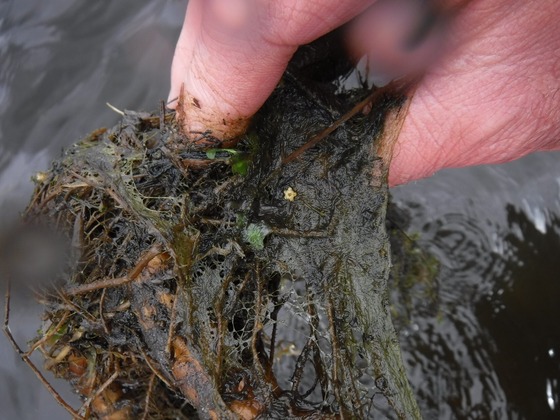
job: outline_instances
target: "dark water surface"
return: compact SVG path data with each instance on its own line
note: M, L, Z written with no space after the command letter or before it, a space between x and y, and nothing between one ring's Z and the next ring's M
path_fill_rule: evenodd
M405 360L426 419L560 418L560 153L536 154L512 164L443 172L428 180L394 189L395 200L410 211L412 221L411 231L421 233L422 241L443 261L439 284L440 306L438 310L413 310L411 324L401 331ZM62 148L99 126L112 126L119 117L105 105L107 101L120 108L152 110L167 96L170 62L186 4L184 0L53 1L0 1L0 229L10 226L32 193L31 173L46 169ZM68 418L11 349L3 336L0 340L0 419L49 419ZM15 337L22 343L31 338L38 327L40 310L22 295L13 303ZM64 395L77 402L65 384L60 384Z

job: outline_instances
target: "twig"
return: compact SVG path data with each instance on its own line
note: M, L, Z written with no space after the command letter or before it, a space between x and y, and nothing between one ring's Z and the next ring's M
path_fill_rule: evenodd
M179 297L178 298L179 293L176 293L174 297L170 319L168 337L165 350L166 354L169 355L171 354L171 349L172 341L175 330L175 326L177 315L177 308Z
M16 352L35 374L40 381L62 407L76 419L84 420L82 416L69 405L60 395L48 381L17 343L13 336L9 326L10 314L11 292L11 284L9 279L7 282L5 297L5 306L3 327L3 331L12 346Z
M160 103L159 123L159 130L163 130L164 126L165 126L166 106L165 101L162 100Z
M148 250L140 259L134 268L126 276L115 278L108 278L91 283L81 285L71 288L66 291L66 295L73 296L87 293L104 288L111 288L120 286L130 282L137 278L152 259L163 253L158 244Z
M389 84L370 93L366 98L359 102L349 111L331 125L313 137L306 143L297 149L282 160L282 165L285 165L297 159L305 152L319 143L363 109L369 103L377 101L380 97L388 92L399 90L405 90L415 83L415 81L397 81Z
M99 315L103 328L108 337L110 333L108 329L104 315L104 302L106 294L106 289L104 288L101 295L99 303Z
M94 395L89 396L84 403L80 409L80 412L88 408L92 402L94 400L104 392L115 380L118 376L120 372L116 371L92 394Z
M124 116L124 112L120 110L114 106L107 102L106 104L110 109L119 114L122 116Z
M93 323L97 321L97 319L85 309L79 306L68 298L69 297L63 293L65 292L57 288L57 293L59 297L67 306L67 308L71 308L72 311L81 315L88 320Z
M143 412L142 420L147 420L149 415L149 407L150 401L153 391L154 384L157 377L154 373L152 375L149 382L148 387L146 394L145 403L144 414Z
M49 333L44 335L38 340L34 343L32 345L27 351L25 354L29 356L40 346L57 332L62 326L67 319L71 312L67 311L66 311L54 328Z
M142 348L139 348L139 349L143 356L146 363L153 373L155 375L171 390L175 389L174 385L155 367L151 359L145 352Z

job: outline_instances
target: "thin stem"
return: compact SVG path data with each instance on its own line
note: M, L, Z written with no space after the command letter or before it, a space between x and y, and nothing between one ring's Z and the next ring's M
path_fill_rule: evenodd
M11 283L8 279L5 296L5 307L4 316L3 331L12 346L16 352L35 374L40 381L53 396L58 403L74 417L72 418L83 420L83 417L68 404L53 387L18 344L13 336L9 326L10 316L11 292Z
M154 246L143 255L133 269L126 276L115 278L109 278L97 281L93 283L85 284L74 287L66 291L67 296L73 296L87 293L101 289L121 286L132 281L138 277L151 260L162 253L161 249L157 246Z

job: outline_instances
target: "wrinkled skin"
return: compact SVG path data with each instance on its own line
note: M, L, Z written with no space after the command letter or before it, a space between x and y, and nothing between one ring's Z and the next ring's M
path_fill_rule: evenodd
M390 184L394 185L429 176L443 168L510 161L535 151L560 149L560 33L558 26L560 2L553 0L524 1L520 0L476 0L468 2L457 0L442 0L439 7L454 10L444 36L430 47L443 52L437 61L430 54L396 51L397 61L393 61L395 51L386 46L404 33L408 21L404 17L413 0L390 0L394 7L387 7L387 0L382 0L363 13L374 1L352 0L312 0L303 2L296 0L191 0L173 62L170 99L177 97L184 83L187 99L184 104L186 114L185 127L188 132L210 126L217 136L230 137L244 130L248 120L262 105L280 78L290 58L299 45L307 43L362 14L348 32L349 51L355 58L369 51L380 68L416 68L411 64L430 56L431 62L411 104L410 112L396 145L390 172ZM403 32L390 33L390 27L403 27ZM430 49L425 42L418 50ZM437 47L439 41L445 48Z

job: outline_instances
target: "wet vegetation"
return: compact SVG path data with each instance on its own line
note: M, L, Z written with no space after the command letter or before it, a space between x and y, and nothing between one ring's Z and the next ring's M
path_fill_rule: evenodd
M71 382L84 399L84 405L72 415L108 419L149 418L417 418L421 417L402 364L398 339L392 324L388 285L392 264L386 217L388 197L386 160L407 103L405 83L372 90L365 83L350 89L344 79L352 70L333 46L337 39L329 37L299 51L280 84L254 120L247 134L234 147L224 148L209 132L197 133L195 143L180 130L182 116L163 107L156 114L125 112L121 122L111 129L99 129L67 150L48 172L37 177L37 188L23 219L28 226L48 226L66 238L70 255L66 270L43 292L44 326L28 351L42 351L48 369ZM393 278L395 287L411 291L415 279L432 279L435 262L420 258L414 246L400 239Z

